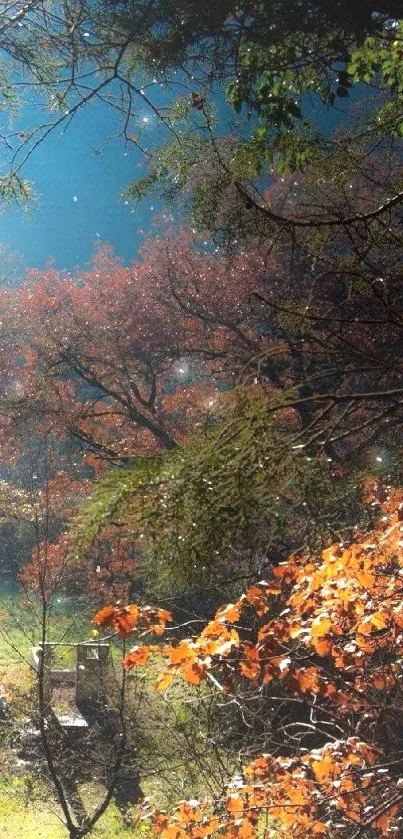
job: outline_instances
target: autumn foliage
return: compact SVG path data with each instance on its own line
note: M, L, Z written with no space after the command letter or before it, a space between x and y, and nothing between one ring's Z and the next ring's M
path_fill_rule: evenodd
M121 606L107 606L98 611L93 619L93 623L98 626L110 628L115 631L120 637L124 637L129 634L136 628L144 631L153 632L158 635L163 634L166 623L172 620L170 613L166 610L147 606L141 607L133 604L125 607Z
M337 236L329 243L331 267L309 251L309 242L300 242L297 254L286 245L277 249L250 241L230 255L218 250L210 239L201 244L196 235L183 230L176 236L165 234L145 243L140 260L125 268L106 245L99 248L90 269L73 275L51 268L30 272L19 289L0 287L0 387L2 456L17 460L36 436L50 439L60 454L71 442L85 450L88 466L101 458L116 462L174 447L203 426L214 411L221 393L240 381L259 382L268 393L279 423L293 429L301 446L320 439L333 444L351 435L377 436L393 415L400 424L400 389L402 337L398 280L395 275L402 258L399 250L388 248L382 277L394 302L392 311L369 280L363 293L350 287L360 259L353 253L339 261L349 245ZM337 368L337 394L331 384ZM311 430L300 440L305 425Z
M24 285L17 289L0 288L0 401L7 406L3 419L4 456L20 457L30 435L46 436L54 441L62 456L61 445L73 440L90 455L121 461L130 457L172 447L209 414L223 380L228 381L261 342L251 331L249 293L264 286L265 258L245 252L230 260L195 250L192 234L183 233L175 237L157 238L145 245L141 260L126 268L107 246L100 247L91 268L74 276L52 269L30 272ZM216 294L217 284L221 290L219 299Z
M265 828L267 837L340 836L361 836L368 828L373 836L395 836L401 829L401 810L403 803L403 751L401 747L403 699L402 671L403 645L403 491L380 491L376 484L366 487L366 492L378 500L379 516L376 528L368 533L357 532L353 541L331 545L319 556L293 556L274 570L270 578L250 587L236 602L222 606L198 636L163 645L136 645L123 662L128 669L144 664L156 650L167 660L157 682L156 689L167 690L175 675L196 686L207 678L216 689L242 703L242 685L250 682L295 707L292 729L300 731L300 738L287 739L288 722L278 726L277 738L284 738L276 753L257 754L243 769L242 775L229 782L223 799L182 802L173 814L158 812L152 816L154 830L165 839L197 839L215 834L231 839L253 839ZM95 617L95 622L126 635L136 628L142 611L136 606L124 608L108 606ZM168 616L152 612L150 629L160 632Z

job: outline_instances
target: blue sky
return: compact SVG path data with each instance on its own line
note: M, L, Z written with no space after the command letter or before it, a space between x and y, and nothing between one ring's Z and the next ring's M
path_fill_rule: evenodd
M136 256L145 232L152 233L155 213L151 199L146 199L137 210L119 199L119 192L143 171L144 157L133 143L126 143L118 134L120 126L115 110L100 102L79 110L67 130L56 129L32 155L24 168L24 176L34 183L38 198L28 218L20 208L16 207L0 213L0 243L22 254L28 267L43 267L49 259L53 259L57 267L72 271L79 266L84 266L92 256L96 243L102 241L112 244L116 252L127 264ZM161 137L161 128L152 112L136 102L131 131L136 134L141 129L141 143L151 148ZM326 133L334 129L338 122L346 120L348 109L363 96L359 86L348 101L346 111L341 107L331 111L310 101L307 110L314 112L317 125ZM36 122L49 118L38 103L25 108L15 130L25 132ZM218 95L216 102L223 125L232 119L234 115ZM167 93L154 78L152 85L154 101L159 104L166 102Z
M116 136L118 128L115 114L104 104L98 103L80 111L66 132L56 131L35 151L24 169L25 176L34 183L38 199L28 216L17 206L0 214L0 242L21 253L29 267L42 267L52 257L58 267L72 270L78 265L82 266L90 259L96 242L100 240L111 243L127 264L136 255L143 231L152 228L151 200L147 201L136 211L119 199L120 190L141 172L142 156L133 143L125 144L122 138ZM152 116L144 128L152 135ZM18 131L24 131L24 121L18 125Z

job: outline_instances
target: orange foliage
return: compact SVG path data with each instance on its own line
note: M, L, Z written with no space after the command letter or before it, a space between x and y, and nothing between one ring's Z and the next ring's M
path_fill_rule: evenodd
M92 621L94 624L103 628L110 628L121 637L129 635L135 628L144 631L153 633L158 635L164 632L166 624L172 620L171 614L166 610L148 606L142 607L133 604L125 607L109 605L97 612Z
M199 635L158 649L167 656L167 663L158 680L157 689L166 690L177 673L194 686L210 675L215 685L236 694L243 680L254 681L258 687L271 682L273 693L281 683L282 697L292 696L310 708L311 727L322 742L291 756L262 754L247 764L235 786L228 786L225 802L193 801L180 804L173 814L154 813L152 821L155 832L164 839L197 839L217 833L227 839L257 839L262 829L261 816L273 821L276 837L353 837L368 829L374 837L399 836L402 830L403 766L401 743L401 720L403 713L403 540L402 491L389 491L381 504L381 516L375 529L369 533L357 533L354 542L334 544L317 556L294 556L274 570L273 578L253 586L234 603L221 607ZM144 663L155 648L135 647L124 663L129 668ZM108 606L97 618L98 622L118 628L122 610ZM123 617L128 629L131 614L129 606ZM283 608L272 609L281 596Z

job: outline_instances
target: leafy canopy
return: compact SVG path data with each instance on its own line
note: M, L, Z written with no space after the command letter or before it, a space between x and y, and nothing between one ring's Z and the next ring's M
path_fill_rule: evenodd
M188 126L199 125L198 136L212 144L209 98L221 88L233 112L243 118L242 141L237 164L248 160L256 175L274 162L281 170L303 166L328 146L325 132L320 131L314 109L319 102L328 109L345 101L354 85L376 83L399 100L401 87L400 57L401 31L397 23L402 15L398 0L367 0L356 5L344 0L272 0L224 0L200 4L191 0L130 0L55 4L49 0L34 0L28 4L18 1L4 11L1 27L3 58L0 70L0 90L3 110L13 116L23 100L46 96L48 114L21 134L12 128L0 135L5 158L0 185L0 195L6 200L23 200L31 194L22 172L29 157L54 129L65 130L83 106L99 99L111 107L124 141L133 142L153 161L152 149L137 114L140 106L159 118L165 137L171 138L180 150L184 131L177 123L178 115L186 118ZM399 133L398 101L387 130ZM140 188L141 192L158 178L158 162ZM168 101L161 105L160 96L153 93L162 83ZM179 82L179 102L175 102Z

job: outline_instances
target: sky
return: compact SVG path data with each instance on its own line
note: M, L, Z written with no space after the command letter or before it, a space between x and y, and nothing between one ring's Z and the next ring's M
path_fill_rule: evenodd
M88 263L98 242L108 242L127 265L136 257L145 232L152 234L155 209L151 198L145 199L137 209L119 198L120 191L144 171L144 158L134 143L126 143L118 134L120 126L115 111L102 101L79 110L67 130L57 129L37 148L26 164L22 174L35 185L37 198L28 216L18 206L0 212L0 256L2 244L21 254L27 267L43 268L49 260L53 260L56 267L73 272ZM160 127L154 113L136 104L133 133L141 131L141 144L151 147L159 138ZM315 113L316 122L322 131L332 130L337 122L347 117L343 110L333 112L308 102L308 110ZM38 105L33 104L23 110L17 130L23 132L38 122ZM216 98L219 116L225 124L230 114L221 97ZM157 104L166 101L167 94L157 82L153 98ZM350 98L349 106L360 98L361 93L359 87Z
M136 256L144 231L151 229L153 212L151 199L145 200L137 211L119 199L119 192L132 180L141 173L142 155L134 144L116 136L118 128L116 117L106 104L100 103L88 107L79 112L66 132L56 130L32 155L24 170L25 177L33 183L38 196L28 216L17 206L0 213L0 243L23 255L27 267L43 267L52 257L57 267L72 271L78 266L85 266L93 253L97 241L111 243L117 253L127 264ZM142 141L146 134L152 135L154 117L145 111L139 118L143 121ZM24 131L23 117L17 130ZM26 112L26 125L33 125Z

